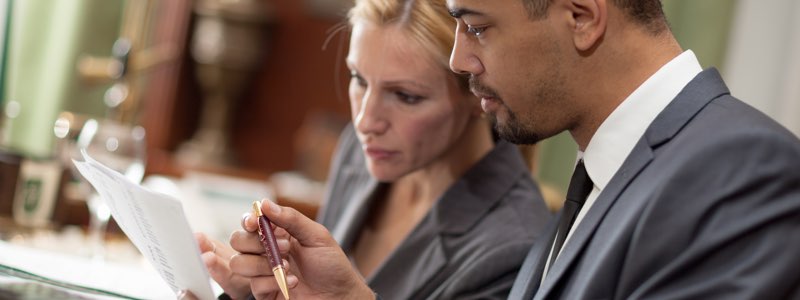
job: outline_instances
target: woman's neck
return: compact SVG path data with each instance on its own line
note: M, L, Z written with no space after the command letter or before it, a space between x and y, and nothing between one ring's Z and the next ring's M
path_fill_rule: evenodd
M418 201L425 201L432 205L451 185L489 152L494 146L489 125L485 120L475 117L467 126L462 134L440 158L426 166L395 181L392 185L405 186L415 192L413 194Z
M476 118L470 122L462 135L442 157L447 159L442 159L418 171L408 174L393 182L372 208L371 215L363 228L354 248L353 254L357 268L365 277L369 277L386 258L409 234L425 216L434 204L448 188L472 166L491 150L493 146L489 126L485 121Z

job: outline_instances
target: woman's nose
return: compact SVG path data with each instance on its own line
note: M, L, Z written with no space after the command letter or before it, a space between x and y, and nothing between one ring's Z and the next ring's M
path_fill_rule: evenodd
M365 135L379 135L384 133L390 126L385 114L386 113L381 104L378 93L374 92L369 88L362 98L357 114L354 120L355 128L361 133Z

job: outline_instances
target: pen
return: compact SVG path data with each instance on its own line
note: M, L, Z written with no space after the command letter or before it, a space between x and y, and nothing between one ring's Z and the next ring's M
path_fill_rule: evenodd
M268 259L272 268L273 273L278 284L285 299L289 300L288 289L286 279L285 271L277 244L276 238L272 229L268 218L262 214L260 208L262 204L258 201L253 201L253 208L254 212L258 218L260 240L263 246L265 247Z

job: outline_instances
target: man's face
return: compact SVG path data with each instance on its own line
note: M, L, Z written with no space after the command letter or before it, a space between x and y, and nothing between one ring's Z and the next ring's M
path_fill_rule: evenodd
M480 98L483 110L489 115L502 138L518 144L530 144L568 129L575 120L570 101L571 92L568 86L569 55L565 51L571 50L569 33L564 31L558 22L564 18L547 17L539 20L531 20L521 0L497 0L491 1L469 0L447 0L448 7L457 20L456 39L450 62L452 71L470 74L470 85L473 92Z

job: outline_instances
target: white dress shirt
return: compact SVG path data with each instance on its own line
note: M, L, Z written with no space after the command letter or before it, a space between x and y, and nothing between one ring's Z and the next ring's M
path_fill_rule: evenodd
M562 250L566 247L575 228L577 228L600 194L631 152L646 130L657 116L702 69L695 55L691 50L687 50L663 66L628 96L603 122L592 137L585 151L578 153L577 160L583 159L588 174L594 186L577 216L564 243ZM545 276L549 268L549 258L545 267Z

